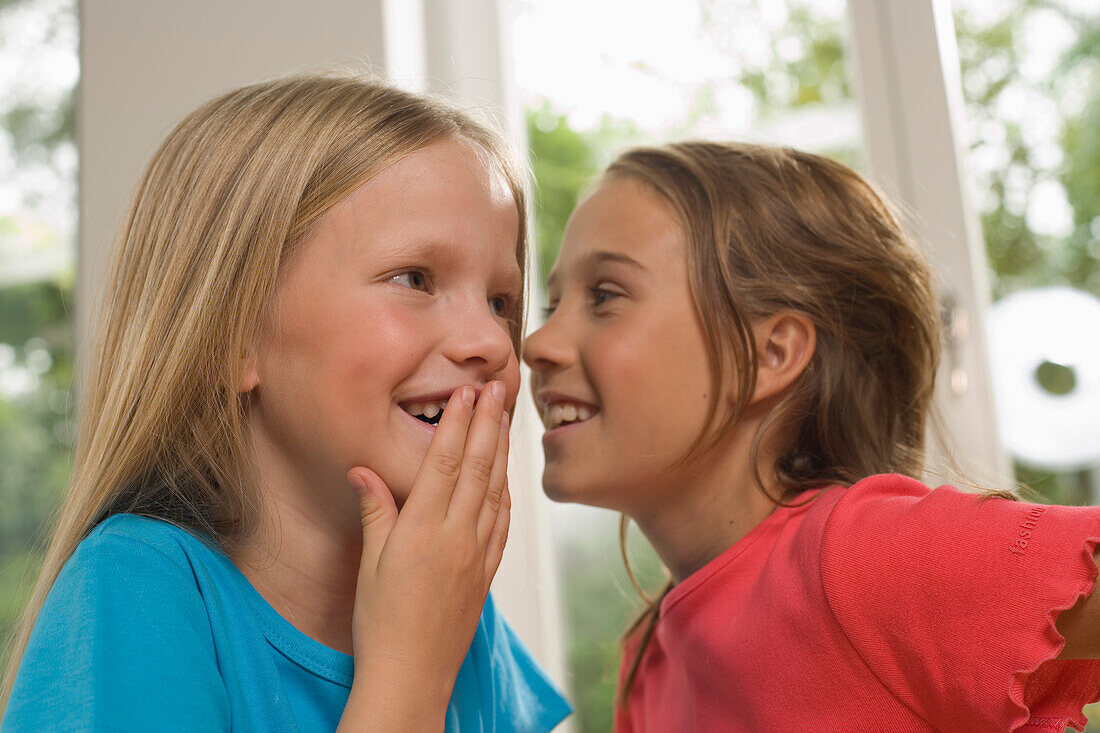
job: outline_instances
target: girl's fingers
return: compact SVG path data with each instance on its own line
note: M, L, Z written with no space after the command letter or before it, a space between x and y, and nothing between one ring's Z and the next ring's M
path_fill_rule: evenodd
M505 397L505 388L503 382L495 381L487 384L481 393L469 427L460 473L446 515L475 527L494 471Z
M398 512L391 493L384 481L374 472L364 467L355 467L348 472L347 479L356 492L359 500L363 538L363 553L361 567L371 570L377 567L379 558L398 516Z
M510 512L511 504L509 488L506 481L501 496L500 510L497 514L495 524L491 533L486 551L485 568L485 576L490 583L499 566L507 540L510 522Z
M497 516L501 508L502 497L507 481L509 437L509 416L506 411L502 416L498 434L498 439L492 474L489 480L486 494L482 503L478 520L477 535L480 545L485 546L496 523Z
M413 487L402 511L411 515L431 515L438 518L446 516L453 491L458 480L463 466L463 457L472 418L475 393L473 387L465 386L455 391L447 403L424 460L414 480Z

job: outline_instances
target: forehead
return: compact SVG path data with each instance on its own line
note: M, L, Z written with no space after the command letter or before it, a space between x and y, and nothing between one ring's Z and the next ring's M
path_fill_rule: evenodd
M686 238L678 219L670 204L648 185L629 178L605 180L576 208L567 225L554 275L560 276L591 261L596 253L625 255L637 261L653 272L682 272L685 266ZM601 260L615 259L604 256Z
M447 139L411 153L388 167L358 189L342 205L369 200L371 205L359 207L361 212L377 216L394 215L390 218L399 218L409 211L435 210L440 207L445 211L467 207L490 210L496 213L513 213L518 220L517 203L508 182L499 166L492 162L488 154L463 139Z
M334 256L401 254L412 246L431 245L434 249L447 248L482 261L487 257L495 261L515 262L519 235L519 210L511 186L497 165L487 164L489 157L475 149L472 143L452 139L432 145L405 156L356 189L323 216L307 246L314 246L323 241L331 242Z

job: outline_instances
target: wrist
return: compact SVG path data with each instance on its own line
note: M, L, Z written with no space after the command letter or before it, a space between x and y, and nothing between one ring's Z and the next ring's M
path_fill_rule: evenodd
M357 666L351 691L337 731L400 733L442 733L453 682L446 686L437 680L415 678L398 671L364 670Z

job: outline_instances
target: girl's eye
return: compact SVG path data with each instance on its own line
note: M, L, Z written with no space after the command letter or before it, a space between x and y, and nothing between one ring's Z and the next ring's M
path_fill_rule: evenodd
M503 317L507 317L510 313L511 307L511 299L505 296L497 296L489 299L490 308L494 315Z
M558 304L556 303L550 303L542 308L542 313L544 321L552 315L556 309Z
M415 290L426 291L429 285L429 280L427 274L421 271L413 270L407 272L401 273L390 278L390 282L405 287Z
M613 299L621 296L621 294L600 286L590 287L589 291L593 306L598 307Z

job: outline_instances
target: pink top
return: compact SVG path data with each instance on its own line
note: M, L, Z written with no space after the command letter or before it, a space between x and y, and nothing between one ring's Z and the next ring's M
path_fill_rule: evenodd
M624 709L616 710L617 733L722 732L799 730L860 732L995 731L1058 731L1085 727L1082 706L1100 698L1100 660L1055 661L1065 642L1053 624L1057 614L1091 592L1098 572L1091 555L1100 536L1100 507L1045 506L987 498L946 487L932 490L911 478L880 474L848 488L823 491L802 507L778 509L729 549L672 589L662 601L658 623ZM640 632L626 642L621 680L634 657Z

